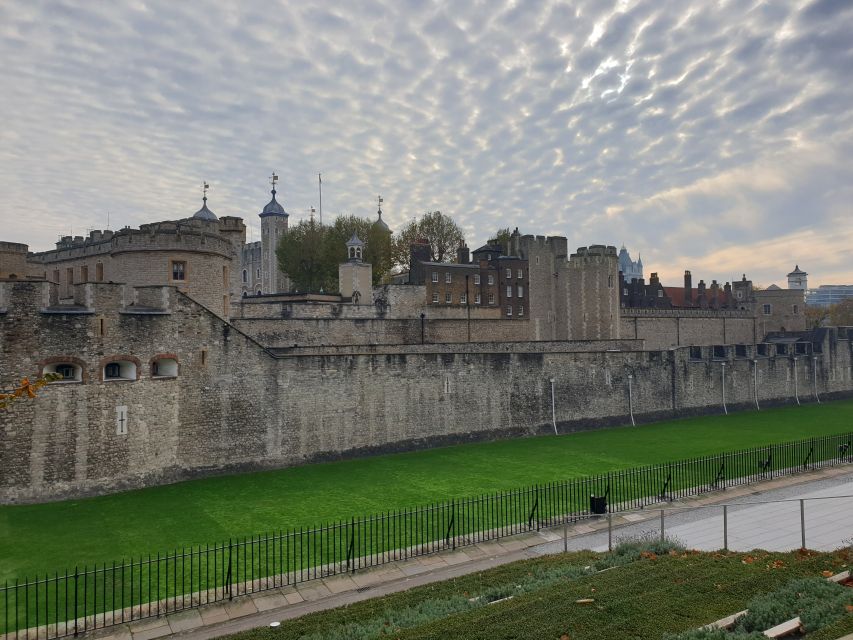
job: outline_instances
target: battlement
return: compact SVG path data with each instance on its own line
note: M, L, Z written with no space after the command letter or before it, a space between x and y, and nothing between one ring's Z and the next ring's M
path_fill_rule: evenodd
M73 286L73 297L60 300L60 287L55 283L44 281L0 282L0 314L10 318L31 314L35 311L45 315L152 315L163 315L171 313L177 288L169 286L132 286L122 283L81 283Z
M245 227L240 218L223 218L218 221L191 219L142 224L138 229L127 227L118 231L98 230L90 232L88 236L64 236L56 244L56 249L47 251L28 254L27 259L32 263L49 264L104 254L131 251L169 250L176 251L194 251L219 254L229 258L233 244L223 233L245 232Z
M617 256L617 252L615 246L595 245L591 245L587 247L579 247L571 256L572 258L593 257L601 257L608 256L616 258Z
M9 253L21 253L26 254L28 251L28 245L21 243L10 242L4 241L0 241L0 252Z

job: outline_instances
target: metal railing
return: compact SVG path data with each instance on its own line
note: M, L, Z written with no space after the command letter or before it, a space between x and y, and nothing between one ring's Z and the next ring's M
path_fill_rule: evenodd
M614 541L617 545L621 540L643 539L655 531L645 529L647 524L653 524L657 518L654 514L659 512L659 520L656 528L661 542L666 540L668 531L666 522L667 514L671 516L705 510L720 510L721 516L719 527L721 538L721 546L713 549L729 550L729 534L732 528L730 524L730 508L746 508L785 504L798 505L797 515L799 523L797 544L787 544L784 549L759 547L767 551L803 549L807 549L807 530L806 503L839 500L853 500L853 493L844 495L820 496L771 500L752 500L745 502L733 502L695 505L668 506L650 510L635 509L631 511L645 515L646 519L629 525L622 525L615 531L623 531L627 529L644 529L639 535L633 532ZM608 551L613 551L614 539L613 513L607 512L607 528L601 530L602 535L606 530ZM845 529L844 534L837 541L839 545L853 544L853 533ZM684 539L678 535L675 541L689 548L694 548L694 543L688 539ZM569 551L568 532L566 527L563 527L563 551ZM777 520L775 527L782 526L782 522ZM756 529L753 523L750 528Z
M83 633L90 630L187 609L248 594L500 538L591 517L591 507L607 504L609 512L621 512L675 499L822 467L853 462L853 432L620 471L375 514L314 527L280 531L109 563L89 565L5 582L0 588L0 633L21 640L47 640Z

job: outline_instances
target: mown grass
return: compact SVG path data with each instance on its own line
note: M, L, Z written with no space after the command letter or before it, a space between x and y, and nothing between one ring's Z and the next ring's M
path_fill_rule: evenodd
M381 511L546 482L596 474L614 470L847 431L853 423L853 400L662 422L634 428L624 427L571 434L480 443L241 475L217 477L87 499L44 504L0 507L0 580L29 577L38 572L114 560L267 531L313 525Z
M606 555L566 554L518 562L491 570L287 621L277 628L264 628L230 636L231 640L294 640L307 637L312 640L391 637L402 640L452 638L475 640L554 638L613 640L660 638L665 632L678 632L692 629L743 609L752 597L775 590L796 577L820 576L822 571L838 572L852 560L848 551L825 554L778 553L722 554L677 553L643 558L611 570L579 577L570 575L546 587L493 604L403 627L389 624L396 612L419 607L419 603L448 601L512 586L534 574L563 565L583 566L606 561ZM364 633L367 622L377 633ZM592 598L592 603L580 604L576 600Z

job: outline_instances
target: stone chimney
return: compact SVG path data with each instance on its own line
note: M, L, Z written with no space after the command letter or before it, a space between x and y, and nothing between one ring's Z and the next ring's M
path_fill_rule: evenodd
M684 301L686 305L692 305L693 301L692 280L692 275L689 270L685 270L684 275Z

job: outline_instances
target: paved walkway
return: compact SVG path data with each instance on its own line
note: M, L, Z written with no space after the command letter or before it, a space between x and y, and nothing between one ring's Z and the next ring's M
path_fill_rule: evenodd
M186 640L202 640L268 625L272 622L295 618L312 612L329 609L492 568L514 561L560 552L565 548L607 550L607 518L579 522L566 528L566 540L562 528L534 532L386 565L349 575L339 575L298 585L259 593L159 618L143 620L95 632L94 637L121 640L149 640L175 634ZM691 511L668 511L665 519L667 535L676 537L688 547L713 550L722 548L722 517L720 503L744 503L728 509L729 548L733 550L761 549L786 550L800 548L800 524L799 499L829 495L853 495L853 472L848 465L770 481L757 485L733 488L673 503L666 508L693 507ZM806 503L807 547L815 549L833 549L849 543L853 533L853 501L852 497L841 500L810 501ZM612 516L614 542L621 538L659 534L660 510L652 507L647 510ZM771 500L795 500L788 503L770 505L746 504Z

